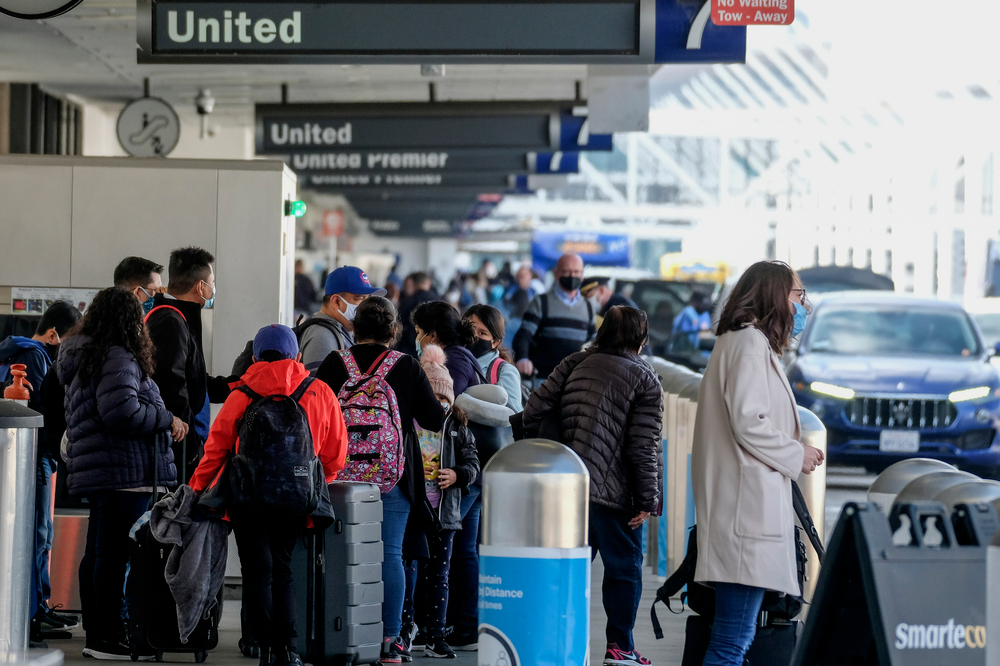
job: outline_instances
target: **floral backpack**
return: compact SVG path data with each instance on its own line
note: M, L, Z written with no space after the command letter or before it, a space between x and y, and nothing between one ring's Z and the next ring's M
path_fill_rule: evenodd
M405 462L404 441L401 418L395 393L386 380L387 375L403 355L399 352L387 350L377 358L367 372L362 372L350 350L341 350L340 355L350 376L338 394L348 436L348 447L345 468L337 475L339 480L377 484L383 494L391 490L403 475Z

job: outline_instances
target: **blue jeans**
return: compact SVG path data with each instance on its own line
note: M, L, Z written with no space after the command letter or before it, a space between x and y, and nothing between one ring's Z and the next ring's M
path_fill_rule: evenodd
M53 481L51 477L55 470L56 464L44 456L41 463L42 472L46 480L46 484L36 484L35 501L35 569L34 604L31 611L32 616L44 603L46 606L51 594L49 574L49 555L52 548L53 531L53 520L51 508L52 487Z
M86 550L79 569L81 601L88 646L96 641L116 641L124 638L124 626L122 622L123 597L129 553L129 533L133 525L147 509L151 494L147 492L113 491L97 492L87 496L90 503Z
M382 607L382 616L384 628L384 637L395 638L400 635L402 624L402 612L406 586L402 556L402 548L407 521L411 508L410 501L397 484L389 493L382 494L383 510L382 537L384 552L384 559L382 567L382 575L384 587L384 599Z
M752 587L740 584L726 583L715 583L715 599L716 605L715 616L708 648L703 666L743 666L744 656L752 643L756 632L756 623L765 592L763 588Z
M480 518L482 508L481 485L478 481L468 488L469 493L463 497L461 503L462 529L455 534L449 579L450 593L448 612L449 624L454 627L454 634L463 638L478 636L479 570L478 542Z
M621 650L630 651L634 649L633 630L642 592L642 529L632 529L628 524L635 514L591 504L590 513L589 536L593 557L600 553L605 570L602 588L603 604L607 615L606 636L608 644L615 643Z

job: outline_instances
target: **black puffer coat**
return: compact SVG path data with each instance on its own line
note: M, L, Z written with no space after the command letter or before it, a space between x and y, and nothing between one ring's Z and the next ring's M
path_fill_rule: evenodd
M590 498L593 504L634 513L644 510L657 515L661 509L662 463L658 451L662 436L663 403L661 382L652 367L640 356L630 353L617 354L583 351L569 356L560 363L547 379L531 396L524 410L523 421L526 427L538 426L545 415L554 410L559 411L563 441L586 462L591 478Z
M173 417L164 406L156 386L150 378L143 378L141 369L131 353L120 347L111 347L99 375L84 380L79 373L83 348L90 343L90 337L79 335L68 339L62 344L56 366L58 378L65 388L65 402L68 446L66 458L68 473L67 487L71 494L85 494L100 491L138 488L152 486L151 460L154 442L160 446L159 482L162 486L175 486L177 481L169 437L156 437L157 433L169 431Z

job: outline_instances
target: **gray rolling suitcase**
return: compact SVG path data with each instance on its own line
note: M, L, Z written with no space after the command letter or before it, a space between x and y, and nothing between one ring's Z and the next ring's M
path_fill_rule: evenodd
M382 571L383 549L381 538L382 504L379 488L371 483L335 482L329 485L329 492L335 515L335 522L322 533L311 535L302 540L293 555L293 571L299 603L299 650L307 662L317 666L334 666L342 664L375 664L379 662L383 628L381 617L383 594Z

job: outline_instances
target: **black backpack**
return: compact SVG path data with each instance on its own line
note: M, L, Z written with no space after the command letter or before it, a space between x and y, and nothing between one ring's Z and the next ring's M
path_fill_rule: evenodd
M311 317L306 319L292 329L301 346L303 334L310 328L317 325L327 330L333 334L341 350L349 348L349 346L344 339L340 330L334 322L328 319L317 317Z
M309 377L301 383L291 396L281 395L261 396L246 386L237 388L251 398L251 402L237 426L239 438L239 451L233 456L229 468L233 507L291 516L307 516L316 509L325 490L325 476L321 462L316 455L307 415L299 402L315 378Z
M715 587L694 581L697 558L697 526L693 526L690 531L685 557L678 569L659 588L651 608L651 620L657 640L664 637L655 609L656 603L661 601L672 613L671 598L686 585L687 591L681 594L681 613L685 603L697 614L710 619L715 617ZM792 492L793 508L803 528L795 527L796 558L800 589L805 579L806 565L806 548L799 536L800 529L805 531L818 556L821 565L825 554L824 546L809 512L803 495L797 483L792 481ZM791 620L798 616L804 602L801 596L794 596L769 590L765 594L761 610L768 617L779 620Z

